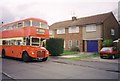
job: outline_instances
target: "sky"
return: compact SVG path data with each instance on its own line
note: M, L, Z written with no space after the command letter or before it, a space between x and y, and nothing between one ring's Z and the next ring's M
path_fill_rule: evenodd
M76 16L78 18L94 15L104 13L110 12L112 11L115 15L117 19L118 11L118 2L119 0L87 0L1 0L0 3L0 24L3 21L5 23L13 22L14 21L27 18L32 17L43 19L47 21L49 25L53 24L53 23L66 20L69 20L73 17L71 16Z

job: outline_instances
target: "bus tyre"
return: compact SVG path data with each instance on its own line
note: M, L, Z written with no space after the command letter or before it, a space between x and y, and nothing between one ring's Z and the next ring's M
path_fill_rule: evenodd
M29 62L30 61L30 57L27 52L24 52L22 56L22 60L25 62Z
M5 50L2 50L2 58L5 58L6 57L5 52Z
M48 58L46 57L47 58L43 58L42 61L47 61Z

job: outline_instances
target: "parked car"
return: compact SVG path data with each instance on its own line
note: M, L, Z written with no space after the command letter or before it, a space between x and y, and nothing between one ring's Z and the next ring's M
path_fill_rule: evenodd
M103 58L105 57L114 59L119 57L120 55L119 55L117 50L116 47L103 47L100 51L100 57Z

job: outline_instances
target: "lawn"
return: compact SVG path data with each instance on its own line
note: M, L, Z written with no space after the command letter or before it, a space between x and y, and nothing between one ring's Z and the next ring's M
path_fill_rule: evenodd
M63 52L64 53L60 55L71 55L81 53L76 51L70 51L66 50Z

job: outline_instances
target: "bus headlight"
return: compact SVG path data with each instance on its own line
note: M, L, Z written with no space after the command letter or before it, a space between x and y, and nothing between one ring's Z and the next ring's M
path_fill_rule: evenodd
M45 53L48 54L49 54L49 52Z
M34 52L31 53L34 54Z

